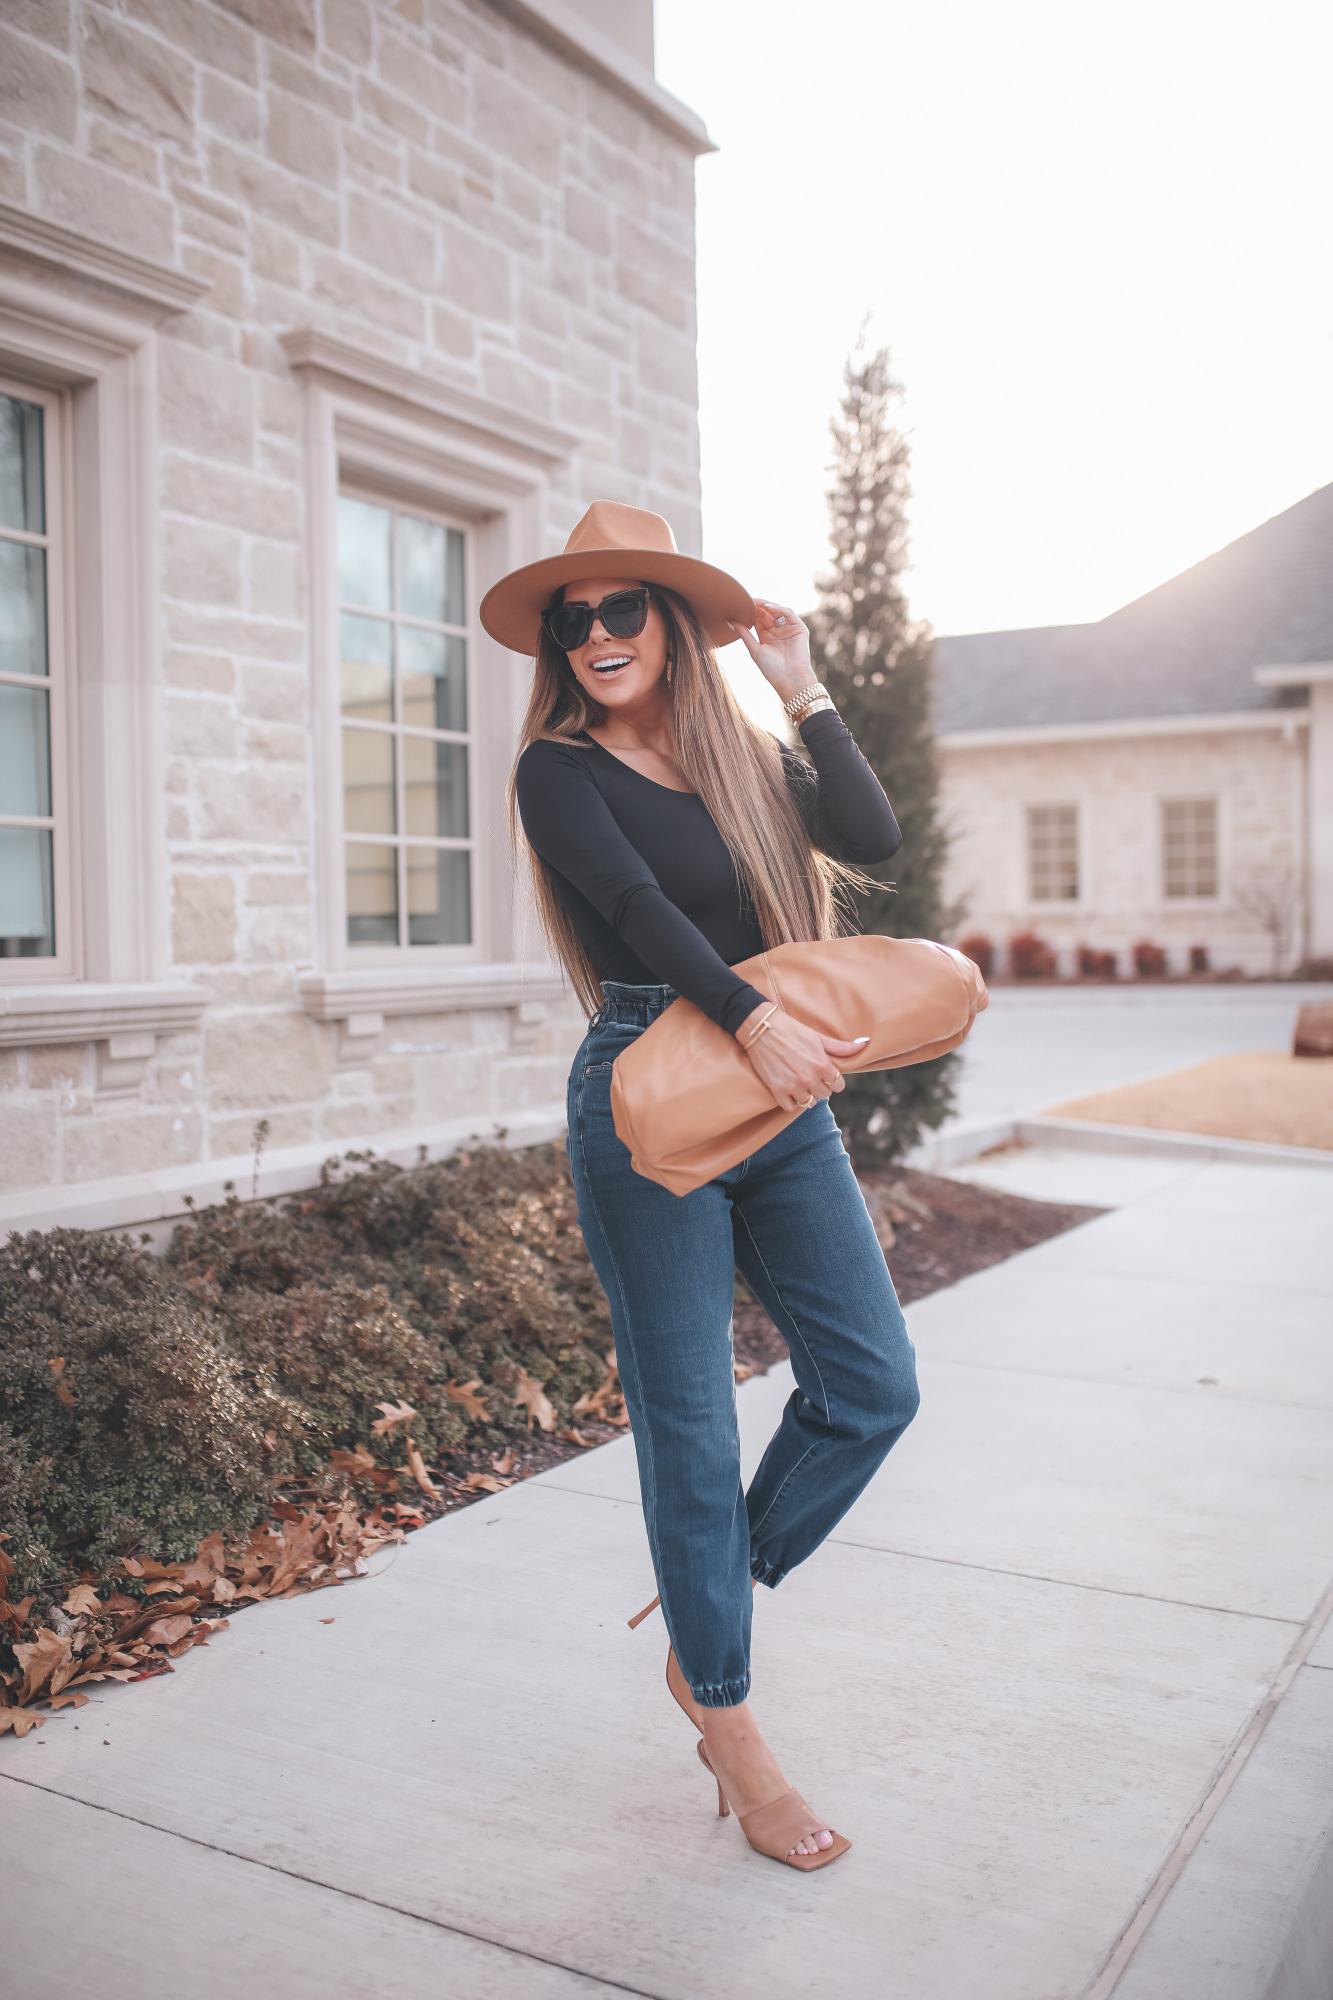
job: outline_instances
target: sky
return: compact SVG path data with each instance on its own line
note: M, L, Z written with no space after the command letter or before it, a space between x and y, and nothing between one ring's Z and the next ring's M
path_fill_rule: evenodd
M892 348L913 455L911 607L943 634L1098 619L1333 479L1333 7L1325 0L1114 0L656 0L657 77L702 116L720 150L697 163L699 354L705 557L740 576L752 592L807 607L827 555L828 422L858 333Z

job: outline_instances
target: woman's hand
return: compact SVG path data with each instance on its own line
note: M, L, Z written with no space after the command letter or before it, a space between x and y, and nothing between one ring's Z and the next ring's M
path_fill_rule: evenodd
M732 624L731 628L740 637L752 659L784 702L816 681L810 658L808 629L790 607L757 599L754 631Z
M768 1026L751 1047L745 1048L771 1005L765 1001L738 1028L736 1038L748 1055L757 1074L782 1110L810 1109L810 1100L824 1100L845 1086L835 1058L849 1059L861 1051L869 1037L848 1041L824 1036L779 1009L769 1014Z

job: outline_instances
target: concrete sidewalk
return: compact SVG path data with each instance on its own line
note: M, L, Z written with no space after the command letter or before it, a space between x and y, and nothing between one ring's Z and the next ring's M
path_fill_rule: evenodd
M1315 2000L1329 1990L1319 1934L1333 1797L1333 1635L1318 1636L1333 1568L1333 1181L1317 1171L1155 1162L1135 1183L1118 1162L1114 1212L912 1307L925 1398L919 1421L819 1557L756 1607L756 1706L793 1780L856 1844L835 1868L804 1878L750 1854L733 1822L719 1822L687 1728L663 1689L661 1621L629 1634L624 1619L652 1594L630 1443L615 1443L417 1534L376 1581L250 1611L170 1679L112 1693L24 1742L0 1741L5 1990L20 1999L95 1982L102 2000L363 1994L484 2000L624 1992L682 2000L780 2000L806 1992L974 2000ZM791 1384L783 1368L738 1393L748 1453L755 1459Z

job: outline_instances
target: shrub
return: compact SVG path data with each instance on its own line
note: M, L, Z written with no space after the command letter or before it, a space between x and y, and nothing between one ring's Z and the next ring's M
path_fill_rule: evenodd
M1147 940L1141 940L1133 946L1133 960L1136 977L1145 978L1159 978L1165 976L1167 969L1166 953L1163 948Z
M291 1466L290 1438L301 1429L301 1413L261 1370L248 1379L214 1317L129 1241L70 1229L12 1237L0 1253L0 1396L7 1422L0 1439L0 1523L17 1571L15 1595L48 1594L76 1567L107 1577L119 1552L143 1544L172 1560L192 1555L204 1534L247 1526L273 1491L273 1474Z
M1189 970L1191 974L1206 974L1210 969L1209 948L1205 945L1192 945L1189 949Z
M975 963L983 979L988 979L991 974L994 955L994 950L991 940L983 934L972 934L960 941L958 949Z
M1080 976L1108 979L1117 977L1118 965L1116 953L1109 951L1102 951L1080 944L1077 953L1077 968Z
M1013 936L1009 942L1010 967L1012 976L1018 979L1052 978L1056 969L1055 954L1043 939L1030 931Z
M13 1596L36 1595L42 1608L79 1576L108 1577L120 1552L182 1561L214 1530L238 1535L271 1512L282 1476L319 1475L335 1448L358 1446L381 1468L402 1463L402 1433L371 1431L381 1401L413 1406L412 1439L428 1462L459 1445L502 1444L529 1424L515 1389L539 1387L565 1425L580 1397L604 1384L612 1339L606 1302L582 1243L564 1150L542 1147L514 1154L496 1148L410 1171L362 1159L350 1175L327 1166L320 1187L279 1204L230 1200L179 1227L162 1262L122 1238L68 1230L12 1238L0 1258L0 1534L16 1567Z

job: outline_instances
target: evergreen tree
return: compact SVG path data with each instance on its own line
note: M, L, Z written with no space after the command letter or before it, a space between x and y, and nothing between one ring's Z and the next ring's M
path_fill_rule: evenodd
M894 805L904 843L892 861L866 871L877 885L856 899L855 928L896 936L937 937L949 918L942 905L942 877L947 845L938 812L938 769L931 723L932 638L928 626L911 620L900 580L907 558L906 506L909 496L909 446L892 419L902 391L892 376L888 349L867 355L860 348L846 364L840 414L833 422L834 483L829 496L834 567L818 584L819 602L809 619L814 666ZM929 1064L850 1077L832 1101L854 1161L867 1166L894 1160L945 1119L952 1107L956 1055Z

